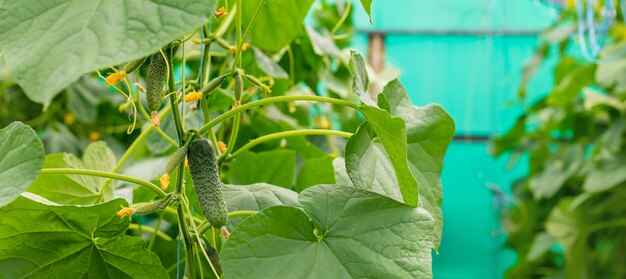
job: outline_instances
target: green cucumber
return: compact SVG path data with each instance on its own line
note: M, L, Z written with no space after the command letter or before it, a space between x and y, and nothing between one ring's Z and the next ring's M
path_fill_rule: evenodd
M141 66L147 59L147 57L143 57L129 62L125 65L123 71L127 74L129 74L133 72Z
M223 184L220 179L215 147L211 142L205 139L195 139L189 144L187 156L189 164L189 168L195 189L199 204L208 222L215 228L220 229L226 225L228 218L228 213L223 191Z
M147 101L149 109L152 113L153 121L156 127L158 125L158 117L157 112L161 105L164 94L163 87L168 75L168 71L166 58L160 51L152 55L150 64L148 69L147 80L146 93Z
M188 147L186 145L181 147L171 156L171 157L165 169L165 174L169 174L173 172L184 160L186 155L187 155L187 151Z

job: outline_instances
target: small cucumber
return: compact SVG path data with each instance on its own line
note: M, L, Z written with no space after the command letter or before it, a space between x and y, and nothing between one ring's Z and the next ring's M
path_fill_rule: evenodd
M243 79L241 74L236 74L234 77L234 93L236 101L236 105L240 105L241 103L242 96L243 92Z
M164 93L163 88L164 83L168 75L168 71L166 57L160 52L158 52L152 55L151 62L148 69L147 80L146 93L149 110L152 112L153 124L158 127L158 117L157 112L161 105Z
M143 57L129 62L125 65L123 71L127 74L129 74L133 72L137 69L142 66L147 59L147 57Z
M189 144L187 156L189 164L189 168L195 189L199 204L208 222L215 228L221 229L226 225L228 218L228 213L223 191L223 184L220 179L215 147L207 139L195 139Z

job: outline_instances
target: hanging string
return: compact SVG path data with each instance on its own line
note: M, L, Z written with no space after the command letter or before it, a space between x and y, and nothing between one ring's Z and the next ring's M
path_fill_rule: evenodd
M616 10L611 0L605 1L602 10L603 19L596 29L595 12L595 6L598 0L575 0L575 7L577 19L577 39L583 56L586 60L599 64L615 60L626 54L626 48L618 53L603 59L597 59L608 39L608 35L609 29L616 16ZM624 0L621 0L621 7L624 11Z

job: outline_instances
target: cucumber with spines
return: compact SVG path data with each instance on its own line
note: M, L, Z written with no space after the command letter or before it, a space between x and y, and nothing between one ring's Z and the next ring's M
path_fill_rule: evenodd
M152 114L153 124L157 127L159 122L157 112L161 105L164 94L163 87L164 83L168 76L168 68L166 58L160 51L152 55L151 61L148 70L146 92L148 107Z
M226 225L228 218L228 213L223 191L223 184L220 179L215 147L210 141L201 138L195 139L188 145L187 156L191 178L192 178L199 204L205 216L212 227L220 229Z

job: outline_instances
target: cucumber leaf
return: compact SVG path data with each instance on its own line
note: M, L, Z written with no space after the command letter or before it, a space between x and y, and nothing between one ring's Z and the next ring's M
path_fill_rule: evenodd
M103 200L109 200L113 195L113 189L109 186L102 194L102 186L105 184L106 178L91 176L67 174L42 174L29 186L28 191L43 197L53 202L66 205L88 205L95 204ZM84 169L109 172L113 170L117 161L114 155L105 142L99 141L90 144L86 149L82 160L71 154L67 153L59 153L46 156L44 164L44 168L61 168Z
M60 206L30 193L25 193L6 207L0 207L0 269L7 278L48 278L52 275L65 278L168 278L166 271L155 254L144 248L144 241L140 238L123 235L129 224L129 219L116 216L115 212L127 203L120 198L99 205L79 207L75 206Z
M112 65L118 64L148 55L164 45L208 21L216 6L217 0L141 0L128 2L123 0L89 1L52 0L48 1L25 0L21 1L4 1L0 8L0 49L4 51L4 58L16 81L24 90L28 97L34 101L47 104L63 89L86 73Z
M29 187L39 174L44 162L45 154L43 144L33 129L19 122L14 122L0 131L0 206L4 206L16 198Z
M242 221L232 232L230 237L223 245L221 263L225 278L432 278L431 265L431 251L432 217L423 209L410 207L374 193L351 187L335 185L321 185L307 188L298 198L304 209L286 206L270 207Z

